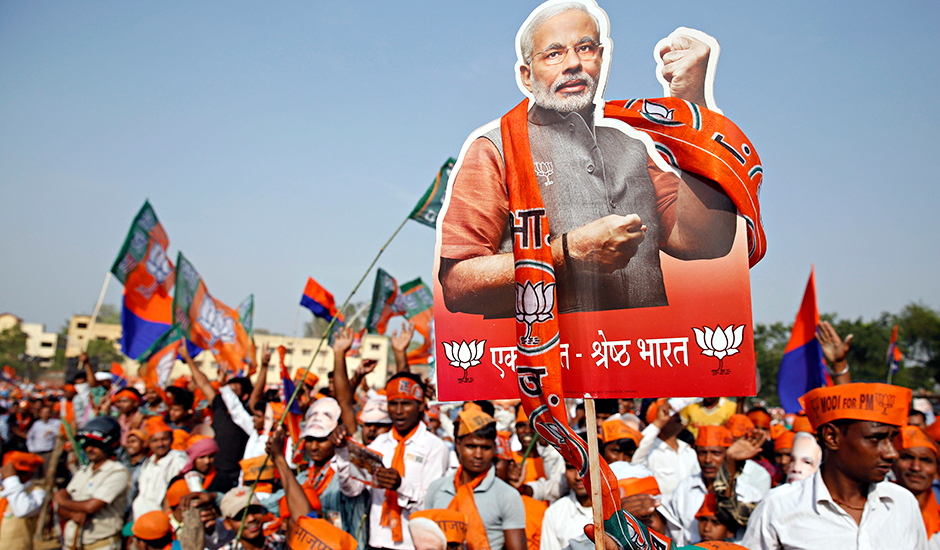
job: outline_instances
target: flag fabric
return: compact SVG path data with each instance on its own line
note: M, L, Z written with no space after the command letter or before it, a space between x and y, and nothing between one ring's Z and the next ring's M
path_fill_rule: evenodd
M408 352L407 357L409 364L426 364L432 361L433 339L433 296L430 289L418 278L401 285L401 300L405 307L405 317L415 325L415 329L423 336L424 340L419 347Z
M455 159L449 158L441 168L436 178L410 214L409 218L419 222L435 229L438 216L441 209L448 180L455 163Z
M898 332L898 325L894 325L890 339L886 359L888 365L889 371L892 375L897 373L900 367L900 363L903 358L903 355L897 344Z
M125 388L129 383L122 365L116 362L112 362L110 372L112 379L112 386L115 388Z
M380 268L377 271L371 305L366 321L367 332L385 334L388 322L392 317L405 314L406 308L399 298L399 289L396 279Z
M139 358L140 366L138 375L143 381L146 387L156 389L159 393L167 387L174 364L179 355L179 347L184 334L178 325L173 325L150 346ZM186 341L188 353L194 359L202 350L190 341Z
M299 447L301 428L301 419L303 414L300 408L300 400L298 396L285 413L287 416L284 423L291 438L295 449ZM291 378L285 361L286 355L286 348L282 345L277 348L280 360L284 397L284 403L287 403L296 390L296 386Z
M812 389L829 385L822 349L816 337L816 330L820 321L816 299L814 271L812 269L799 311L792 329L791 337L785 349L778 375L778 394L781 404L787 413L798 413L802 408L797 400Z
M254 364L254 346L238 318L238 313L208 293L206 286L192 264L179 252L177 264L178 272L173 303L173 320L179 327L185 337L199 347L211 350L221 368L233 373L241 372L245 363Z
M251 336L253 332L253 306L254 308L253 294L250 294L237 308L238 317L248 335Z
M311 277L309 277L303 294L300 301L300 305L307 308L316 316L324 319L329 322L335 317L342 321L342 315L338 313L333 296Z
M111 269L112 274L125 286L121 319L122 328L121 349L126 356L136 359L169 328L172 321L172 298L170 291L174 284L174 268L167 257L168 238L149 202L145 202L135 219L120 251Z

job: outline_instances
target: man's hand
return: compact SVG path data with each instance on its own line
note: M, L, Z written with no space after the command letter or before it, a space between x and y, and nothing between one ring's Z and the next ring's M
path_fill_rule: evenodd
M407 351L407 348L411 341L415 330L415 324L410 322L405 326L403 327L400 336L397 331L393 331L391 338L391 345L394 351L403 352Z
M377 487L389 490L397 490L401 484L401 477L397 470L389 468L380 468L375 471L374 481Z
M512 487L518 490L523 485L525 477L525 474L522 463L518 463L514 461L509 463L508 479L507 480Z
M0 476L3 480L17 475L17 473L12 463L13 462L9 462L0 467Z
M824 355L827 361L832 365L845 361L848 352L850 348L850 343L854 336L851 334L843 341L836 331L828 321L822 321L817 329L816 336L820 343Z
M332 433L330 437L333 444L334 448L342 448L346 446L346 438L348 434L348 431L346 427L343 423L339 423Z
M351 348L354 338L354 333L351 327L343 327L335 332L335 337L333 347L334 354L345 356L346 352Z
M681 35L673 38L671 42L661 48L659 54L664 63L662 71L664 79L669 83L670 96L686 100L701 106L706 106L705 92L705 79L710 49L708 45L701 41L685 35Z
M625 266L634 255L645 238L646 228L637 214L625 216L611 214L571 231L567 236L569 255L575 263L602 273L610 273Z
M210 503L215 503L210 493L202 492L198 492L196 493L191 493L182 497L179 504L182 511L185 511L192 507L195 508L200 508Z
M358 366L355 373L355 377L360 380L370 373L373 372L377 365L377 359L363 359L359 367Z
M80 352L78 362L79 360L79 367L80 367L88 363L89 357L87 353L88 352Z
M262 345L261 360L261 368L268 368L272 357L272 353L267 343Z
M180 339L180 345L177 351L184 361L188 363L192 361L192 359L189 354L188 349L187 343L185 338Z
M656 408L656 417L653 422L661 431L674 415L672 409L668 402L666 402Z
M738 462L744 461L752 458L760 453L763 444L768 437L768 433L755 431L751 434L740 438L731 445L726 452L726 456Z
M621 499L621 509L637 518L651 514L659 504L659 501L651 495L645 494L635 494Z
M286 441L286 431L283 426L280 426L272 432L266 444L266 453L272 456L273 460L284 456Z

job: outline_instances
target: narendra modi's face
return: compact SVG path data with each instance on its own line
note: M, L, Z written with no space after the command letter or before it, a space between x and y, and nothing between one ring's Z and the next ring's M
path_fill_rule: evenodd
M583 110L592 104L597 88L601 67L603 49L599 42L598 29L592 17L581 10L569 10L551 18L540 26L533 35L533 52L531 62L520 67L520 76L525 87L532 93L535 103L541 107L562 112L569 112Z

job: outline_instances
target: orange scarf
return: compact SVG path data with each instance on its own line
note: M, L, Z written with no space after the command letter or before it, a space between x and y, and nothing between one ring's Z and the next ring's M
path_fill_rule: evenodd
M546 478L542 457L530 456L526 458L526 470L524 483L527 483L535 481L541 478ZM522 462L523 455L515 451L513 454L514 459L518 462Z
M401 508L398 502L398 495L396 491L390 490L386 490L381 514L380 525L391 528L394 542L403 542L403 537L401 519ZM393 457L391 468L397 471L403 479L405 472L404 454L405 455L405 442L414 435L420 425L420 421L409 433L404 436L400 435L397 430L393 428L390 432L394 439L398 442Z
M204 477L203 481L203 485L204 489L208 489L208 488L212 483L216 476L217 472L213 464L208 473Z
M936 533L940 532L940 507L932 490L929 490L930 494L926 506L922 508L922 514L926 529L928 539Z
M476 506L473 494L476 487L480 485L487 475L488 471L483 472L466 484L460 486L460 481L463 468L461 465L456 472L454 483L456 490L456 495L448 506L449 510L463 513L468 518L466 540L468 550L489 550L489 544L485 527Z
M0 498L0 524L2 524L3 517L8 504L8 502L7 498Z
M312 466L308 471L308 476L302 487L310 503L318 512L322 512L322 505L319 498L331 481L335 472L331 466L327 464L320 470L319 475L314 476L314 469Z
M525 525L527 537L527 550L539 550L540 546L540 537L544 514L548 506L546 502L536 500L526 495L522 495L525 512Z

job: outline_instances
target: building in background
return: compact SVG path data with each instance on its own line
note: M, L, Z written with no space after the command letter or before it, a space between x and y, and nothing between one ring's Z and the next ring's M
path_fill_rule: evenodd
M38 366L46 368L52 366L54 359L57 345L58 335L54 333L46 332L43 324L37 323L25 323L18 317L10 313L1 313L0 318L0 332L4 331L19 325L21 331L26 334L25 361L30 362L35 362Z

